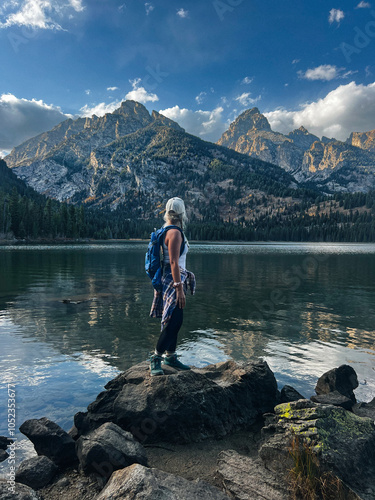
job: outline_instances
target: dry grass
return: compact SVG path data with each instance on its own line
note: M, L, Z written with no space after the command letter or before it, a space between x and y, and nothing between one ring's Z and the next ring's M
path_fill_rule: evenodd
M289 453L292 459L294 465L289 472L289 484L291 492L291 498L294 500L345 500L347 496L341 481L333 473L322 471L319 461L311 445L296 435L292 439L289 448Z

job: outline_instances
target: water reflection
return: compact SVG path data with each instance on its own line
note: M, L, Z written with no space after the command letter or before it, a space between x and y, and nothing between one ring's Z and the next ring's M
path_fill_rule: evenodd
M212 245L192 245L188 265L197 275L197 295L189 298L180 343L184 361L199 366L231 358L242 361L262 357L268 361L281 384L290 383L307 396L312 394L316 378L326 370L345 362L351 363L358 373L362 384L356 393L366 401L374 396L375 377L374 362L375 245L292 244ZM19 423L26 418L48 416L66 428L70 427L73 414L86 406L101 389L105 382L119 371L145 359L154 346L160 327L159 322L148 317L153 292L143 270L145 243L55 247L8 248L0 250L0 327L3 349L0 378L2 392L7 381L16 381L19 391ZM4 421L3 407L0 411L0 423Z

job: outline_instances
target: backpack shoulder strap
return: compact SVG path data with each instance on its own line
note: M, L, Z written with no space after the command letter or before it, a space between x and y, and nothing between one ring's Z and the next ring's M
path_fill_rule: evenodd
M185 236L183 230L179 226L173 225L171 225L163 228L164 230L162 234L161 235L161 244L162 244L165 238L166 232L170 229L177 229L180 231L182 238L182 242L180 250L180 256L183 252L185 247Z

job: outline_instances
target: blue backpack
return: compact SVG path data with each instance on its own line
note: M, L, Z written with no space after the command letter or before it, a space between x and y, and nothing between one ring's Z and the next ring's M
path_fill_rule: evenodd
M181 232L183 239L180 252L180 256L183 253L185 245L185 238L182 229L178 226L171 225L169 226L160 228L151 233L151 237L145 257L145 269L146 273L152 281L153 288L158 291L162 291L162 284L161 280L162 276L162 266L161 249L165 233L170 229L177 229Z

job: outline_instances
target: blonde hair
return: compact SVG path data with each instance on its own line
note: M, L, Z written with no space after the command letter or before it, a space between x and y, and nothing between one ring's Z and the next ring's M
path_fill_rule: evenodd
M184 229L188 220L187 216L184 202L181 198L177 197L172 197L174 198L169 199L166 205L166 211L165 209L164 219L166 222L169 221L175 225L180 225L182 229Z

